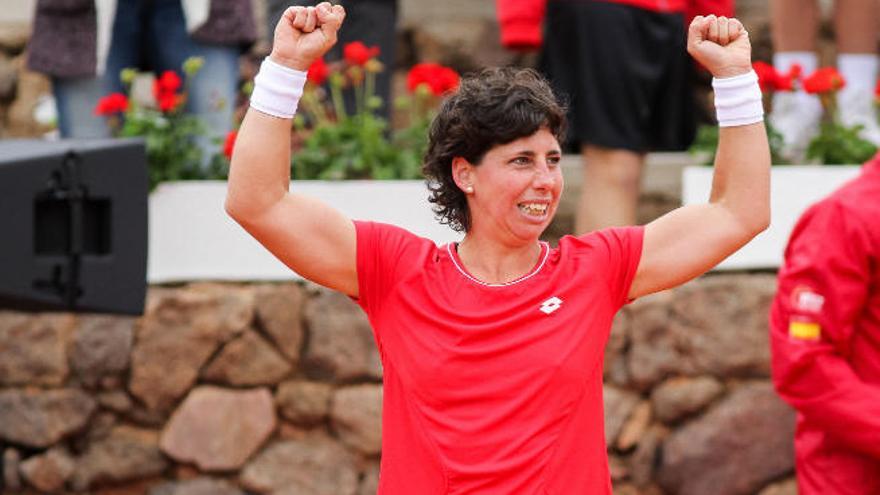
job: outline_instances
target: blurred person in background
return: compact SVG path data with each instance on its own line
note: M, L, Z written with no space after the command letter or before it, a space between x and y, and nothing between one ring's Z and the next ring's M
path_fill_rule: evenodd
M845 86L837 92L837 110L841 123L848 126L863 125L861 136L880 146L880 127L874 101L874 91L878 74L878 36L880 32L880 3L876 0L834 0L833 24L836 42L836 67L845 80ZM771 0L772 38L774 48L773 65L778 70L787 74L796 63L806 76L818 69L817 40L821 15L818 0ZM783 137L786 147L785 154L795 160L802 159L809 142L818 132L823 110L818 95L807 93L800 87L795 91L776 91L773 96L769 122Z
M58 112L58 125L61 137L80 138L109 137L110 131L103 116L96 115L95 108L101 96L126 90L119 73L126 68L146 69L158 74L167 70L174 71L182 77L182 64L188 57L201 56L205 63L188 88L187 110L200 117L207 127L207 140L225 135L234 126L233 115L240 75L238 57L256 39L251 0L38 0L29 49L28 65L30 69L50 75Z
M879 154L864 166L859 176L807 210L797 223L785 252L785 260L778 277L778 291L773 302L770 319L773 381L780 396L798 411L795 444L798 486L800 495L872 495L880 493L880 158Z
M568 98L570 129L567 146L581 152L584 167L580 202L576 215L575 233L584 233L604 227L635 224L637 220L637 204L646 152L684 150L693 142L696 127L695 108L691 78L693 67L685 52L686 26L695 14L733 15L733 0L496 0L503 46L517 50L540 49L539 68L549 79L558 93Z

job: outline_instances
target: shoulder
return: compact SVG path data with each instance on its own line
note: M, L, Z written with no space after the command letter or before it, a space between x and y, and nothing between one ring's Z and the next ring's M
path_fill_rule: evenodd
M432 240L421 237L403 228L390 224L379 222L369 221L353 220L359 238L377 240L381 242L390 242L409 245L418 245L433 244Z
M601 255L623 250L640 249L643 241L644 233L644 226L629 226L627 227L614 227L591 232L580 236L567 235L561 238L557 248L562 256L568 256Z
M358 259L380 258L386 260L384 263L392 263L399 266L401 261L413 262L415 258L429 256L436 256L438 249L435 243L431 240L417 235L403 228L393 225L379 222L354 220L354 224L357 234L357 247Z

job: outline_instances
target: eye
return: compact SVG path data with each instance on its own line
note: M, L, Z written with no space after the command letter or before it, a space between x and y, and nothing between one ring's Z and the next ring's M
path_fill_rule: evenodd
M530 157L526 156L519 156L514 158L511 162L512 163L518 166L527 166L531 164L532 163L532 159Z
M561 161L561 156L557 155L552 155L547 157L547 162L549 167L558 167Z

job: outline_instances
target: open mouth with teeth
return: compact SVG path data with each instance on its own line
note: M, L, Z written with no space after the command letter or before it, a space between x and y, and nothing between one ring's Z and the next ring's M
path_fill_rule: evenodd
M524 213L531 216L542 216L546 214L549 205L544 203L521 203L517 205L520 210Z

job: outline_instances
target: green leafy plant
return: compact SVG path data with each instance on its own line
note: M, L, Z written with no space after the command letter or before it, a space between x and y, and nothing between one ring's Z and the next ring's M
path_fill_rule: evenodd
M420 64L412 68L408 76L409 94L398 98L394 105L406 113L406 124L399 129L391 130L386 119L378 113L384 103L375 93L375 76L384 69L377 59L378 47L368 48L360 42L346 44L343 50L344 59L331 65L319 60L309 69L307 86L300 104L301 109L294 121L296 131L305 137L292 157L291 176L296 179L421 179L421 163L427 143L427 132L435 107L444 94L456 88L459 81L458 73L436 64ZM353 112L347 113L342 95L345 89L354 92L356 105Z
M95 109L95 114L107 116L113 135L120 137L142 137L145 141L148 164L149 182L151 190L164 181L222 178L226 176L220 166L203 167L203 152L196 140L205 133L205 127L199 118L184 111L187 95L186 88L189 82L201 68L204 62L201 58L191 57L183 63L184 80L174 71L166 71L156 77L153 83L153 102L142 104L130 97L133 84L139 74L137 70L129 68L121 71L120 77L126 89L126 93L113 93L100 99Z
M846 81L833 67L819 68L815 73L803 80L803 87L806 92L818 95L824 111L819 133L808 145L806 156L808 160L814 160L826 164L860 164L866 162L878 151L874 144L860 136L863 125L847 126L840 123L837 113L836 102L836 92L844 87Z
M701 163L706 166L713 166L719 138L719 128L715 125L702 125L698 127L696 136L694 141L689 149L690 153L702 158ZM767 135L771 156L771 163L774 165L786 165L790 163L788 161L781 152L784 146L784 140L781 134L772 127L769 122L765 122L765 128Z
M832 165L865 163L877 152L877 146L860 136L862 125L846 126L839 122L836 106L836 92L844 86L845 80L834 68L828 67L821 68L808 76L802 77L800 66L795 65L786 73L781 73L768 63L758 61L753 64L764 96L764 107L768 107L769 97L773 91L792 91L799 85L808 93L818 95L823 108L823 115L818 132L809 143L806 152L807 162ZM700 128L696 139L690 150L703 156L709 156L708 165L713 162L718 140L718 129L714 126L706 126ZM770 146L772 163L777 166L789 162L782 151L786 145L782 135L772 128L769 122L765 122Z

